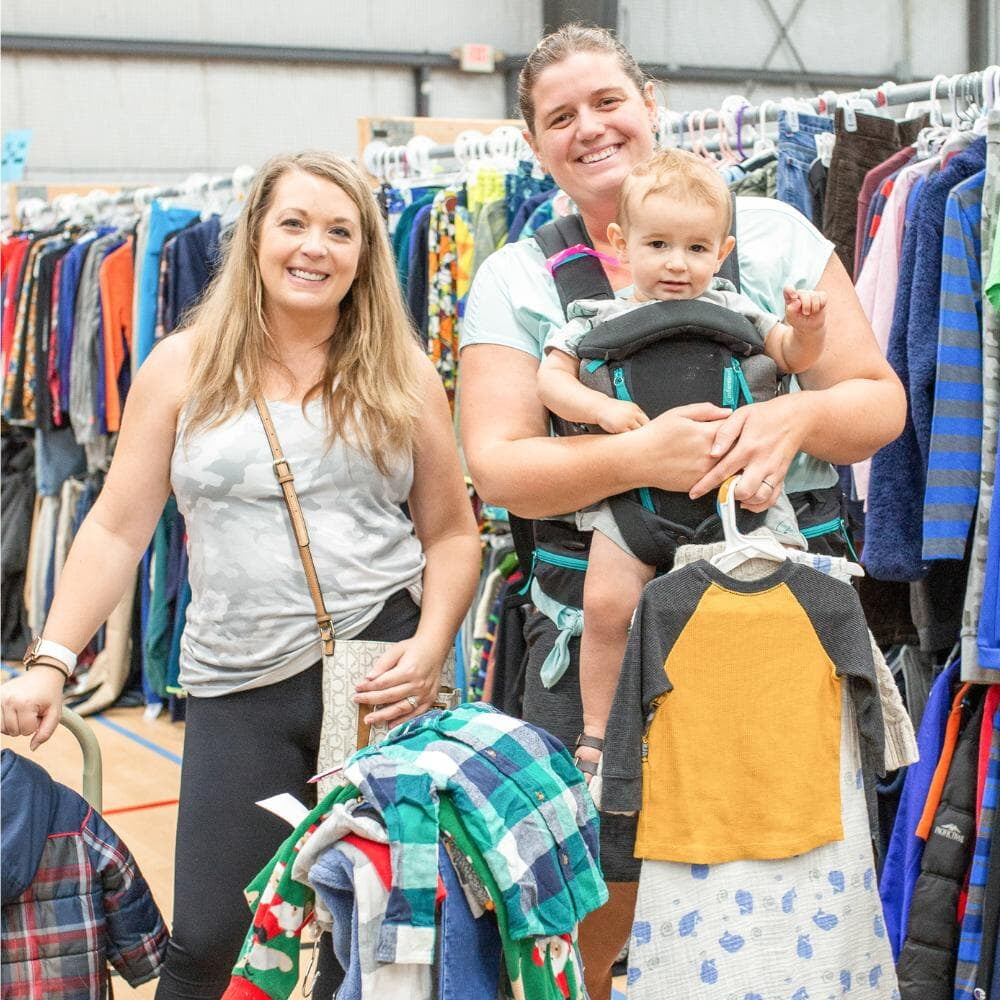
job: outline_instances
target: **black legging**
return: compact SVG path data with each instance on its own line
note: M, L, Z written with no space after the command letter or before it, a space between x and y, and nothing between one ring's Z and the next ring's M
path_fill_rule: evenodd
M173 930L157 991L156 1000L207 1000L220 997L228 985L232 969L251 923L251 914L242 891L271 858L291 831L284 821L253 804L258 800L287 791L309 806L316 802L316 786L306 783L315 772L322 707L322 675L319 663L280 683L220 697L188 698L175 857ZM420 612L405 591L391 597L377 619L359 638L398 642L414 633ZM340 981L339 970L325 935L313 998L330 998Z

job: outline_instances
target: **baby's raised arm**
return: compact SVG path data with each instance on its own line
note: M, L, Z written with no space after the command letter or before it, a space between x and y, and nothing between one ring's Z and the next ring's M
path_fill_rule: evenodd
M796 373L808 370L817 362L823 351L826 333L825 309L827 300L826 293L818 290L797 290L788 286L783 291L786 306L785 321L774 326L765 339L765 353L772 358L783 372Z

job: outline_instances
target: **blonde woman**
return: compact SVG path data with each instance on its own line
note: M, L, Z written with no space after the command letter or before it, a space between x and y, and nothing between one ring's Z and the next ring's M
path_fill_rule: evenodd
M63 680L72 661L120 598L172 489L187 523L192 597L182 641L181 682L189 693L177 836L173 934L157 997L216 997L223 993L249 921L242 890L288 832L253 802L285 790L309 801L321 718L321 649L309 594L253 397L259 391L268 402L283 450L291 464L323 590L338 636L389 640L396 644L355 692L370 721L398 723L430 707L454 633L471 600L479 568L479 537L461 475L446 397L434 369L417 345L401 301L381 216L363 178L348 162L323 152L274 158L258 173L216 279L188 326L160 344L142 366L128 397L120 437L105 487L73 545L48 618L35 667L1 689L3 733L32 736L33 749L49 737L57 724Z

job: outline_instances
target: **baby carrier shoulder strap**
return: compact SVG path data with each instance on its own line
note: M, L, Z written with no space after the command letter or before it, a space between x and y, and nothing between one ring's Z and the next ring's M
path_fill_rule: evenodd
M590 255L582 254L562 263L554 272L553 276L564 314L566 314L570 303L579 299L614 299L614 292L599 259ZM547 222L535 232L534 237L547 259L570 247L582 245L594 248L579 214L573 214Z
M731 217L730 234L737 242L732 251L724 261L718 273L718 277L729 280L735 287L737 292L741 292L740 270L739 268L737 226L736 195L731 194Z

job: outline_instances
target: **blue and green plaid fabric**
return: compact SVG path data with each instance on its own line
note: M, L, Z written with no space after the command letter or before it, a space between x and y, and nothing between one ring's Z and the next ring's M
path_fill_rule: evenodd
M343 773L383 815L391 846L393 884L376 956L383 962L432 962L434 957L434 903L437 881L438 795L449 795L479 845L502 894L512 939L565 933L609 898L598 863L598 818L585 784L563 745L543 730L481 704L464 704L451 711L427 713L393 730L384 742L358 751L348 762Z

